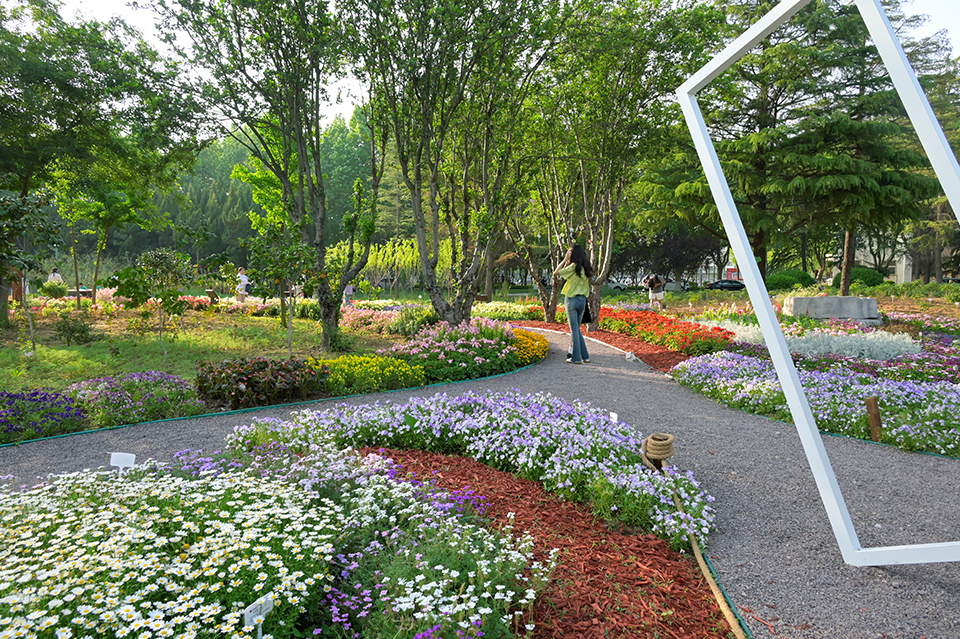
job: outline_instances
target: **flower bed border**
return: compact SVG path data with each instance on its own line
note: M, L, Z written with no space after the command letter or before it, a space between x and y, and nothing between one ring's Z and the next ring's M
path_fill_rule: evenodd
M192 416L167 418L159 420L133 423L48 436L15 442L0 444L0 448L25 445L35 442L45 441L91 433L113 430L134 426L195 419L240 414L271 409L316 404L324 402L367 396L374 393L358 393L350 395L332 397L289 403L245 408L213 413L206 413ZM377 393L395 393L415 389L419 389L471 382L481 379L491 379L516 373L532 367L544 361L540 360L512 371L479 378L452 382L442 382L421 386L417 386L399 389L379 391Z

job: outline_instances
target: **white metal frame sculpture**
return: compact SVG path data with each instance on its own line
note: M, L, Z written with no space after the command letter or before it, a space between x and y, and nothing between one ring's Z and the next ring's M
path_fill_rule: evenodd
M742 273L765 339L844 561L850 565L863 566L960 561L960 541L928 544L862 548L808 403L767 291L761 277L742 223L695 95L811 1L809 0L784 0L726 48L709 63L677 89L677 94L739 267ZM960 220L960 168L900 43L878 0L854 0L861 14L955 213Z

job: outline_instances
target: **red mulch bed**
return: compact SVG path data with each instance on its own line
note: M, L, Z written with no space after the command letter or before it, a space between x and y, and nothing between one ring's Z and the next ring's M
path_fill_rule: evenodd
M421 479L433 478L439 487L451 490L469 487L486 498L489 508L485 515L499 525L507 523L507 513L515 513L514 530L518 533L527 531L535 538L538 558L542 560L550 549L560 549L560 562L545 592L523 622L537 625L530 637L538 639L562 639L641 638L700 639L728 637L729 628L694 560L671 550L667 543L651 535L635 535L612 530L596 520L585 507L564 501L544 490L538 482L518 478L467 458L422 452L366 448L360 454L375 452L392 458Z
M625 351L634 353L636 357L655 369L665 373L679 363L687 360L689 356L675 351L671 351L664 347L650 344L642 340L606 330L597 330L584 333L584 335ZM513 325L557 331L569 334L569 326L565 324L540 321L510 321Z
M560 562L547 588L524 622L537 625L530 637L534 639L668 638L673 639L726 638L730 630L694 560L671 550L667 543L651 535L636 535L610 529L594 518L587 508L567 502L545 491L538 482L520 479L467 458L422 452L367 448L360 453L376 452L390 457L421 479L432 478L439 487L454 491L468 486L487 499L487 517L500 527L508 522L507 513L515 513L514 525L516 532L528 532L536 539L537 558L543 561L551 548L560 549ZM665 372L689 356L613 332L600 330L587 333L590 337L633 354L653 368ZM568 325L538 321L519 321L512 324L569 333Z

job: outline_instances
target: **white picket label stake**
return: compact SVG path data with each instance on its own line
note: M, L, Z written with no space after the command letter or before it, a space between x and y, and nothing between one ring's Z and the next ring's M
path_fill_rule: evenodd
M124 470L132 468L135 464L136 454L113 452L110 455L110 465L118 467L118 478L122 476Z
M244 608L244 626L249 627L257 625L258 639L262 639L262 624L266 616L274 608L274 602L269 596L265 596Z

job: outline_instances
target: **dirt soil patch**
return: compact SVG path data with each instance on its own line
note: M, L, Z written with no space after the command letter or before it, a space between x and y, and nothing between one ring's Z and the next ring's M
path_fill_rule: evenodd
M552 549L559 549L560 562L546 590L520 624L533 623L536 629L529 636L536 639L600 639L606 637L637 638L703 639L727 637L730 629L693 559L672 550L666 542L651 535L630 534L608 528L581 505L566 502L544 490L538 482L520 479L467 458L423 452L368 448L359 450L361 454L374 453L389 456L422 481L432 481L448 491L469 487L484 497L489 509L486 514L500 528L511 522L507 513L514 513L513 527L517 533L528 531L535 539L539 561Z

